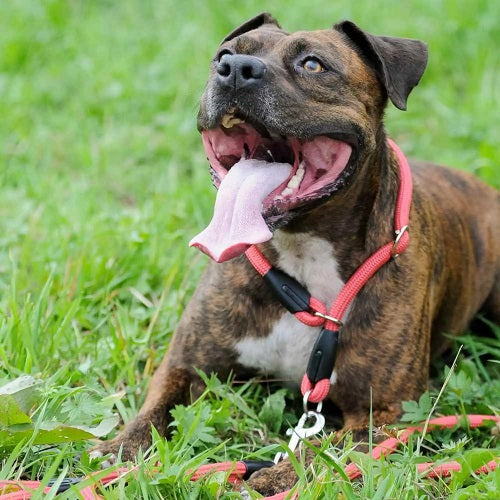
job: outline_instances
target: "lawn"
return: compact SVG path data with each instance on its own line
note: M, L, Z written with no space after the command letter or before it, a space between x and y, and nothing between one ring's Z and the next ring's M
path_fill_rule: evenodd
M186 243L210 220L214 194L196 125L197 103L208 74L208 63L221 39L235 26L262 10L270 10L287 30L327 28L337 20L349 18L373 33L419 38L429 43L430 63L421 83L410 97L406 114L390 107L386 122L390 134L408 155L469 170L493 185L500 186L500 51L500 2L493 0L429 0L369 2L303 0L243 3L218 0L203 1L13 0L0 2L0 387L28 374L27 387L10 399L0 392L0 479L44 479L82 476L101 467L85 454L91 443L83 438L107 432L133 417L143 401L148 380L158 364L207 259ZM189 408L176 408L173 440L158 440L150 453L140 458L135 481L123 479L103 494L108 498L237 498L219 474L196 484L185 481L184 471L200 463L241 458L271 458L280 448L288 424L297 421L292 392L253 383L238 386L210 377L204 396ZM451 481L424 479L415 472L416 462L455 458L470 466L499 453L498 429L474 430L465 427L458 431L442 431L421 441L416 438L390 459L375 463L345 449L330 448L337 465L354 459L366 470L365 481L334 480L333 460L321 452L308 472L298 464L302 484L316 477L310 497L387 498L499 498L500 469L486 476L455 474ZM465 334L455 344L459 362L450 375L443 365L436 366L430 396L406 407L408 421L426 419L447 374L449 379L432 415L474 413L500 414L499 328L490 324L490 337L482 340ZM162 465L152 480L148 475L157 460ZM60 497L78 498L77 486Z

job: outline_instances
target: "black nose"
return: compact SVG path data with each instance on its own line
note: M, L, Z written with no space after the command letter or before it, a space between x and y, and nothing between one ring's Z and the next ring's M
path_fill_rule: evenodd
M216 65L217 77L218 81L225 86L233 88L237 90L241 88L260 85L266 70L266 66L262 60L254 56L242 55L224 54Z

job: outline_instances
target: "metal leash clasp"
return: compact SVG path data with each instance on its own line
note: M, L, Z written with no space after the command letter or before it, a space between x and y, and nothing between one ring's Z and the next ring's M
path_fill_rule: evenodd
M324 416L320 413L311 410L304 413L299 420L299 421L295 428L288 429L286 433L290 438L288 446L289 450L293 453L301 441L317 434L324 428L325 422ZM273 460L276 465L281 459L287 458L288 453L284 452L278 452ZM306 425L310 420L314 420L313 424L306 426Z

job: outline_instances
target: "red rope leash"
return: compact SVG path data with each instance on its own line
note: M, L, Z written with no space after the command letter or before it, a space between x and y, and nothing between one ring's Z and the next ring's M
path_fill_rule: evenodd
M373 448L371 455L374 459L378 460L383 456L387 456L397 450L398 447L407 443L410 436L416 432L422 431L424 424L418 426L410 427L403 430L398 438L389 438ZM437 464L430 462L417 464L417 472L424 477L434 478L450 476L452 472L456 472L461 470L461 465L455 461L450 461L445 463ZM446 416L436 418L429 420L429 430L440 428L438 429L452 428L460 424L463 419L463 416ZM500 417L489 415L467 415L469 426L473 428L484 425L486 421L500 422ZM352 462L345 467L345 472L351 481L363 475L363 473L356 464ZM488 473L499 467L499 456L478 468L475 473ZM292 490L288 490L266 498L264 500L282 500L291 494ZM291 498L295 499L299 497L299 492L295 492Z
M227 479L231 484L238 484L245 480L256 470L273 464L272 462L252 461L238 461L204 465L193 471L188 472L191 481L196 481L214 472L229 472ZM0 500L28 500L41 488L41 481L30 481L0 480ZM405 445L412 434L423 430L424 424L408 427L402 430L398 438L389 438L372 449L371 457L377 460L396 451L400 445ZM455 461L450 461L445 463L437 464L433 462L419 463L416 471L424 477L434 478L450 476L452 472L461 471L461 465ZM103 498L96 493L97 485L106 486L132 471L125 468L120 468L95 481L96 483L81 489L78 494L86 500L100 500ZM463 420L463 416L445 416L428 420L428 430L452 428L460 424ZM500 417L489 415L467 415L468 423L471 428L480 427L489 421L500 422ZM350 463L345 468L346 475L352 480L361 477L363 473L356 464ZM499 467L499 457L488 462L477 469L475 473L488 473ZM288 490L264 499L266 500L282 500L290 494L292 490ZM81 479L83 481L102 473L96 473ZM50 487L43 487L43 493L49 493ZM297 498L299 493L297 491L292 498Z
M0 480L0 500L26 500L31 498L35 493L39 495L41 487L41 481L13 480ZM120 478L125 474L131 472L126 468L119 468L97 480L98 484L104 486ZM83 488L79 492L80 496L85 500L101 500L101 497L96 492L97 484L93 484ZM95 476L103 475L101 471L82 478L76 478L74 483L70 480L70 484L77 484ZM42 489L44 494L48 494L51 490L51 486L47 486ZM69 487L64 489L65 492ZM58 493L64 491L60 490Z
M339 293L327 314L325 305L320 301L310 296L306 308L302 310L293 312L298 320L309 326L315 327L322 326L336 338L342 324L342 319L347 309L359 292L374 274L391 259L405 251L409 243L408 226L412 195L412 182L411 171L407 159L399 148L392 140L388 138L388 143L394 152L397 160L399 171L399 183L398 194L394 214L394 228L396 235L395 240L384 245L369 257L352 275ZM304 396L308 393L308 402L319 403L327 396L330 388L330 382L329 377L311 381L307 373L303 377L301 391ZM246 255L251 264L263 277L267 277L274 268L255 245L246 250Z
M227 481L233 484L237 484L249 478L253 472L261 468L273 466L275 463L268 461L259 461L245 460L236 462L232 461L211 464L207 464L187 473L190 477L190 481L196 481L212 473L219 472L223 472L228 473L227 477ZM29 499L36 493L40 493L41 489L46 495L50 492L52 486L41 487L42 481L18 480L0 480L0 500L25 500ZM107 486L133 472L133 470L125 468L119 468L99 478L103 471L98 472L82 478L76 478L76 483L72 483L78 490L78 483L83 482L93 477L96 479L94 483L79 490L79 495L85 500L102 500L102 498L96 491L99 486ZM152 472L155 474L159 471L155 468Z

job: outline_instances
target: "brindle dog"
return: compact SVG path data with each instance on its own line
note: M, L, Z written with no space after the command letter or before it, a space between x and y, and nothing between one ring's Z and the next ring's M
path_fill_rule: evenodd
M427 47L421 41L370 35L348 20L323 31L286 33L269 14L260 14L226 36L213 61L198 117L215 184L225 197L219 200L209 234L192 242L223 264L210 263L181 319L166 356L153 377L142 410L115 439L100 444L94 454L117 454L121 446L123 459L133 459L139 448L147 449L151 442L151 425L167 436L173 405L189 403L203 388L194 368L225 378L231 371L241 377L258 371L299 383L319 329L302 325L281 305L242 254L249 243L261 243L260 248L272 264L292 275L328 306L349 277L368 256L393 238L393 216L399 182L396 158L387 144L382 115L388 99L404 111L409 93L419 81L427 63ZM427 388L431 355L439 355L447 344L442 333L462 333L480 308L500 320L499 193L467 173L422 162L411 162L414 190L410 219L410 245L404 254L388 263L370 280L352 304L342 331L330 397L343 412L344 430L367 429L372 391L374 425L396 422L401 412L401 401L417 398ZM262 493L274 493L292 485L295 475L286 460L267 472L261 471L253 483ZM244 190L254 186L257 200ZM243 224L233 222L248 215Z

